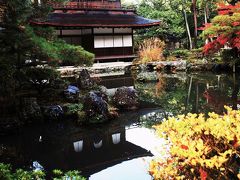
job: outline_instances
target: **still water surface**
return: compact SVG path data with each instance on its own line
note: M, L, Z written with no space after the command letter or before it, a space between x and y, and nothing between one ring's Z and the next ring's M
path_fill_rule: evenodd
M75 169L80 170L84 176L92 180L105 180L130 179L147 180L152 179L148 173L148 163L155 155L163 155L166 147L164 140L156 137L151 126L160 122L166 116L189 112L206 113L210 111L223 112L223 105L229 105L239 109L239 90L240 80L238 75L216 74L205 73L189 74L182 73L172 74L163 74L153 73L154 78L148 81L137 82L129 79L122 81L128 86L133 86L139 91L140 99L148 104L155 104L150 108L146 106L137 111L121 113L120 118L110 123L96 127L87 128L74 126L74 122L55 122L42 125L37 125L23 128L20 134L4 137L0 137L0 161L13 164L14 168L24 168L29 169L35 160L42 165L47 172L55 169L70 170ZM108 86L107 81L103 82Z

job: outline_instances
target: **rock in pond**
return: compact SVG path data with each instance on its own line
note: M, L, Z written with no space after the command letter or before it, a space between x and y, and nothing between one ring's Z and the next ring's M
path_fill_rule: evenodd
M113 118L114 118L110 112L109 113L107 96L103 93L99 91L90 91L86 97L84 99L84 104L83 109L86 114L88 123L99 123L107 121Z
M66 99L73 101L78 99L80 91L78 87L70 85L69 85L67 89L65 90L64 91L64 95Z
M95 84L92 78L91 78L89 73L87 69L82 69L80 72L80 74L78 80L78 86L82 89L91 89L94 85Z
M113 97L113 102L116 107L120 109L135 109L139 106L138 97L136 90L132 88L126 87L120 87L122 88L118 88L114 96Z
M62 107L59 105L55 105L51 106L46 106L42 107L44 116L48 119L55 120L61 119L64 113Z

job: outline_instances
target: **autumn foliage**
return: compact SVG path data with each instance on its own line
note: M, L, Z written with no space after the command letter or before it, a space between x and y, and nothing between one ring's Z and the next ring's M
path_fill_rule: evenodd
M145 39L139 47L139 56L141 63L145 63L154 61L158 61L163 60L163 51L165 47L165 43L159 39L157 38L148 38L150 39Z
M233 5L218 4L218 15L213 18L211 22L212 23L205 24L205 26L203 29L203 37L206 39L211 40L204 46L203 51L205 55L217 52L220 48L223 48L225 44L229 48L235 49L237 50L239 55L240 49L240 3L238 3L233 6Z
M240 166L239 162L240 144L240 111L233 110L226 106L227 112L223 115L219 115L215 113L209 113L209 117L207 118L202 114L193 114L181 115L177 117L171 117L164 121L162 124L155 126L156 131L159 136L165 138L169 144L169 158L156 158L151 163L149 173L156 179L199 179L203 180L208 179L237 179L240 175L239 170Z

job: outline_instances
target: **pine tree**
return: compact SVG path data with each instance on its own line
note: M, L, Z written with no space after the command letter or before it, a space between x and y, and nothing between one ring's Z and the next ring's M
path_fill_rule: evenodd
M0 74L7 74L12 76L0 77L0 84L12 83L9 87L13 87L14 81L17 85L22 79L22 72L37 65L47 62L50 65L54 65L66 62L69 64L87 65L91 65L93 61L94 55L86 51L80 46L75 46L67 44L63 41L58 39L54 34L54 28L49 28L33 27L30 25L30 21L37 18L46 18L51 9L45 3L40 6L33 3L29 0L7 0L5 3L6 10L5 8L3 19L3 30L0 31L0 67L6 67L4 69L0 68ZM7 89L0 85L2 93Z

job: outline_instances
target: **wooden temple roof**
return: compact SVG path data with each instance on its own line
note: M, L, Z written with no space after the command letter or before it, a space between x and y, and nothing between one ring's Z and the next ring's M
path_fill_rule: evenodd
M111 13L104 11L91 11L85 12L77 11L73 11L71 12L55 12L51 13L45 21L32 21L31 24L36 25L42 25L58 27L85 27L83 28L92 27L123 27L140 28L145 27L156 26L160 24L160 21L156 20L153 20L149 19L139 16L132 12L115 12Z

